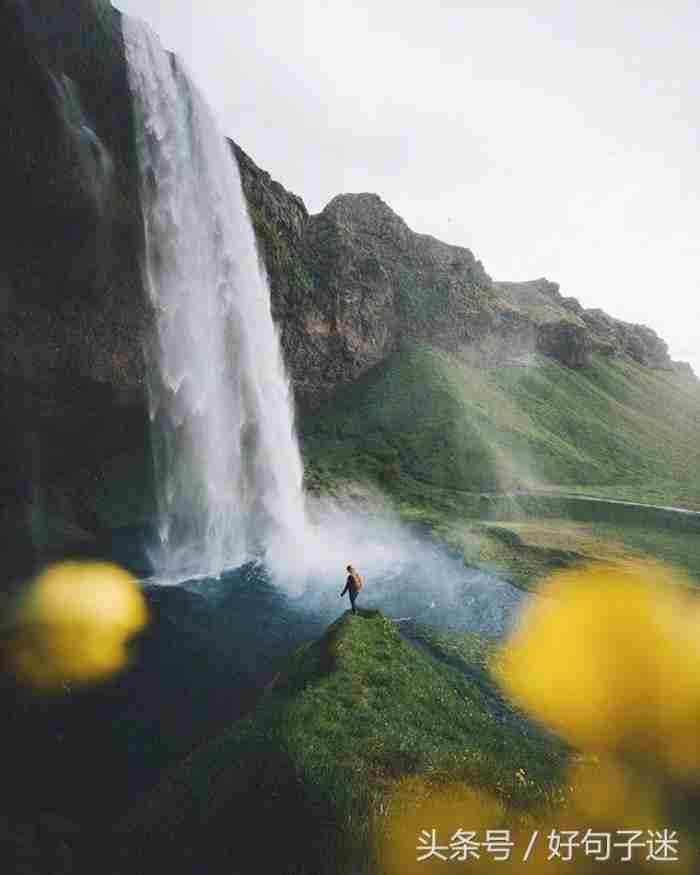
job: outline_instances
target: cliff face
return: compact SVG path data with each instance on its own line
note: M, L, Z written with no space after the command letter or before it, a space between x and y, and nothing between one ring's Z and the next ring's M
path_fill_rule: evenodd
M375 194L341 195L333 199L319 215L309 216L300 199L275 184L238 147L234 146L242 171L242 182L270 280L273 312L281 328L282 342L298 398L304 404L315 404L339 384L353 379L389 354L404 337L427 337L454 347L466 342L478 321L488 321L491 280L469 251L415 233Z
M6 196L0 215L1 233L0 284L2 291L2 375L38 385L42 380L70 376L119 387L136 387L142 383L143 370L137 349L147 316L138 263L142 235L138 200L132 117L119 14L104 0L80 0L67 5L54 0L6 1L0 7L5 25L0 34L3 104L7 122L0 145L0 185Z
M319 215L309 216L301 200L272 180L234 143L233 148L241 168L243 185L271 284L274 314L280 325L285 352L299 400L314 406L340 383L351 381L392 351L403 338L425 340L487 366L511 362L537 350L571 367L587 367L592 352L629 356L645 366L674 369L666 345L652 329L614 319L598 309L585 310L575 298L561 296L558 285L545 279L517 283L493 281L470 251L412 231L376 194L337 195Z
M540 279L528 282L515 283L501 282L497 284L498 291L510 304L533 319L541 328L538 346L540 350L562 360L564 364L585 366L592 351L609 355L628 355L640 364L651 367L672 370L679 364L671 361L666 343L650 328L621 321L609 316L601 309L584 309L576 298L561 296L558 285L545 279ZM548 351L552 346L559 347L561 355Z
M143 241L131 104L119 13L105 0L0 0L0 103L4 117L0 154L0 189L5 195L0 213L0 441L5 449L0 466L0 503L6 507L35 502L45 485L62 481L59 504L88 530L108 521L96 503L97 483L106 495L115 471L147 469L148 435L142 346L152 329L152 316L138 268ZM651 367L672 368L665 344L650 329L618 322L599 310L585 310L546 279L523 283L494 282L470 251L414 232L375 194L346 194L335 197L319 215L309 215L304 203L265 173L236 144L232 144L271 287L273 311L297 397L303 408L314 408L340 384L352 381L409 339L426 341L489 367L540 351L572 367L585 367L592 351L626 354Z
M127 451L143 454L149 440L143 387L142 336L151 321L140 278L139 257L142 236L135 167L133 126L119 15L106 0L77 0L68 4L54 0L1 0L0 5L0 103L3 119L0 147L0 189L4 195L0 212L0 445L0 506L14 508L7 516L34 526L37 504L46 504L46 485L70 477L71 482L57 499L60 511L87 528L94 527L94 485L114 458ZM12 537L21 567L32 564L44 536L33 531L27 539Z

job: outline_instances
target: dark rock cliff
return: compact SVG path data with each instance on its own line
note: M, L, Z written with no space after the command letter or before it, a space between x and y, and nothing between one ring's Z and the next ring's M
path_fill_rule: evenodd
M241 168L243 186L270 279L274 313L281 327L282 340L299 401L315 405L340 383L350 381L391 352L403 338L421 339L460 353L476 363L491 365L513 361L537 350L571 367L586 367L593 352L629 356L647 367L674 369L666 345L650 328L621 322L596 309L585 310L575 298L561 296L558 285L545 279L514 283L493 281L470 251L412 231L376 194L339 194L317 215L309 216L300 198L286 191L234 144L233 148Z
M273 313L280 326L283 347L299 401L304 405L315 405L339 384L353 379L391 352L403 337L430 339L454 348L468 342L479 323L490 322L491 280L469 250L448 246L429 236L415 234L376 194L338 195L319 215L309 216L301 200L270 180L237 145L233 147L242 170L242 182L270 280Z
M36 528L37 506L55 503L58 515L71 517L81 528L94 529L97 523L94 502L95 484L120 455L133 452L147 456L148 432L143 382L142 337L151 320L140 277L139 258L142 236L131 109L119 14L106 0L26 0L1 0L0 5L0 103L3 120L0 142L0 189L4 195L0 212L0 369L0 505L15 509L7 516L29 525L10 535L21 571L41 558L46 533ZM47 493L51 483L67 482L54 496Z
M37 503L71 520L83 533L148 515L149 460L143 346L153 321L138 269L143 240L131 104L119 13L105 0L0 0L0 105L3 118L0 159L0 324L0 503L14 520L35 520ZM669 360L666 345L647 327L626 324L560 295L558 285L542 279L527 283L494 282L470 251L414 232L375 194L339 194L317 215L309 215L303 201L274 180L232 142L272 293L272 307L300 408L316 408L339 384L352 381L407 339L426 341L458 353L477 364L496 365L539 351L573 367L584 367L592 351L629 355L650 367L682 368ZM45 534L30 537L29 553L46 540Z
M0 141L0 184L6 196L0 218L2 224L0 274L2 289L2 374L37 385L45 378L79 377L118 387L136 387L142 382L143 370L137 350L147 315L138 261L142 238L130 97L118 14L106 0L78 0L69 4L51 0L5 1L0 6L6 25L0 33L0 64L6 65L1 79L7 136Z
M651 367L670 370L676 367L669 357L667 344L650 328L617 320L600 309L584 309L576 298L561 296L558 284L542 279L518 283L500 282L496 284L498 292L512 306L527 315L539 326L537 347L540 351L559 359L569 366L585 366L591 351L610 355L628 355L640 364Z

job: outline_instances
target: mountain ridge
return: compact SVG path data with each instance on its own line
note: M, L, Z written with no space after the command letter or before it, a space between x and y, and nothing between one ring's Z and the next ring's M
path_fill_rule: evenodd
M433 341L451 350L469 348L475 360L491 366L527 353L542 352L572 367L587 367L592 352L614 355L627 355L642 365L694 375L689 364L671 360L666 343L649 327L614 318L599 308L584 308L576 298L562 296L559 285L544 277L522 282L494 280L470 250L415 231L375 192L336 194L319 213L310 214L299 196L291 193L258 166L238 144L231 142L272 286L273 308L288 319L292 306L315 313L315 330L320 333L318 300L323 290L329 298L341 291L352 298L360 312L368 297L359 293L360 287L372 292L393 338L366 331L365 336L375 351L358 341L357 333L339 331L337 313L330 313L326 302L324 334L336 336L337 347L356 354L351 379L376 362L378 346L385 355L393 350L398 336ZM309 299L290 289L289 278L284 276L284 265L294 261L298 254L304 267L321 262L322 268L303 289ZM385 260L389 254L411 261L417 281L409 283ZM285 347L293 377L303 367L295 350ZM349 258L348 248L354 246L363 252L364 261ZM437 311L441 302L450 313L441 323ZM315 389L323 396L332 387L319 382ZM457 293L460 288L470 300L467 308ZM306 381L315 362L305 361ZM308 392L308 386L299 381L302 396ZM417 322L410 325L409 311ZM438 301L429 301L431 291ZM336 309L345 311L340 300Z

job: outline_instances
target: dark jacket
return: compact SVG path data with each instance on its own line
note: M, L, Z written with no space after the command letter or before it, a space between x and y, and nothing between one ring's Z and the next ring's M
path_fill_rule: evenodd
M347 591L353 599L356 596L359 590L358 589L355 579L353 575L348 575L345 587L341 594L342 597Z

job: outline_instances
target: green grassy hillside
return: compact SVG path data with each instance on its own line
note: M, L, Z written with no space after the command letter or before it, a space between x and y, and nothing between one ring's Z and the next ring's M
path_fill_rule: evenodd
M700 386L675 373L647 369L628 359L596 357L591 368L574 371L549 358L534 356L530 365L478 369L467 365L454 356L427 346L410 344L351 385L339 390L319 413L302 421L302 433L313 476L315 470L376 475L400 489L402 478L417 480L438 487L480 492L536 487L590 488L600 494L619 495L635 500L660 499L700 507Z
M566 493L700 509L700 383L675 372L648 369L627 358L595 356L591 368L574 371L544 356L533 356L528 365L478 369L453 356L425 345L409 344L334 396L301 423L308 489L333 492L343 480L375 480L390 494L404 518L426 524L438 537L461 550L467 562L486 566L529 589L550 570L578 561L650 555L676 564L700 579L699 521L690 517L566 498ZM510 490L531 495L496 496Z
M123 873L154 871L232 875L239 872L332 873L371 871L376 837L390 790L406 775L423 775L433 786L462 782L491 791L510 809L529 811L560 798L560 776L569 755L561 744L532 725L500 697L485 668L488 646L471 636L436 636L425 630L411 630L413 646L379 612L361 611L358 615L344 614L320 640L297 650L286 673L266 693L253 718L241 722L178 766L117 831L116 844L121 854L120 863L108 871Z

